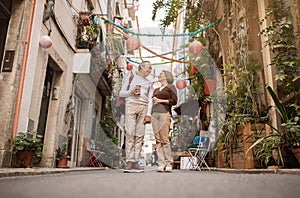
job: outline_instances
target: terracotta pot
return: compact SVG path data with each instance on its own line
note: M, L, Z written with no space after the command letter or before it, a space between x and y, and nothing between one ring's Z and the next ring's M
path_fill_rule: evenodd
M268 166L267 169L283 169L285 167L281 166L273 165L275 166Z
M89 14L85 13L83 13L82 15L81 13L81 18L83 21L87 21L89 17Z
M298 162L299 165L300 163L300 148L293 148L292 151L294 154Z
M63 157L63 158L58 159L57 164L57 168L67 168L68 166L67 167L68 158L67 157Z
M32 166L33 152L25 150L21 151L18 151L16 155L16 167L27 168L31 168Z

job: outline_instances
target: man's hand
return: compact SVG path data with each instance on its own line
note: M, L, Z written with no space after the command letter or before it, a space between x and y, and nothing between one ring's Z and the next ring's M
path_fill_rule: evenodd
M151 116L147 115L146 115L144 119L144 124L147 124L151 122Z

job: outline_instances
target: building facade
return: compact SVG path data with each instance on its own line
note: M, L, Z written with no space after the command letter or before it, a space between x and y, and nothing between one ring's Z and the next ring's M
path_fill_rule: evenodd
M43 156L39 164L43 167L55 167L56 150L62 142L68 142L69 148L69 166L81 166L86 165L87 151L90 147L95 135L95 130L105 113L105 104L110 100L112 80L106 68L114 68L116 64L114 60L108 57L105 50L105 36L112 33L113 29L104 23L105 19L115 20L116 15L126 16L126 23L131 22L128 12L133 11L132 7L126 5L126 1L74 0L59 1L51 0L38 1L34 0L29 1L17 0L8 1L0 0L0 21L1 25L0 42L1 67L0 90L1 115L0 120L0 167L12 167L13 158L9 145L9 139L15 136L19 132L36 131L43 136ZM88 14L88 18L84 18L83 14ZM93 35L88 32L93 30Z

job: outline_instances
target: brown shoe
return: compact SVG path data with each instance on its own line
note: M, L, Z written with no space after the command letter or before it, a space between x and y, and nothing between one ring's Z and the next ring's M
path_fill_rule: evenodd
M124 173L128 173L132 171L132 165L133 165L131 161L128 161L128 163L127 161L123 171Z
M138 162L133 162L133 164L132 168L134 172L144 172L144 167L140 166L139 166Z

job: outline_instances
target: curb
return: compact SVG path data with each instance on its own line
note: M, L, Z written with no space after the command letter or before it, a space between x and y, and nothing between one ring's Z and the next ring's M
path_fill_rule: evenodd
M300 169L239 169L215 168L210 168L211 171L218 172L228 173L243 174L285 174L300 175Z
M106 168L105 167L95 168L88 168L82 167L84 168L0 168L0 178L5 177L25 176L42 175L46 175L63 173L81 171L91 171L102 170L106 170Z
M25 176L42 175L46 175L64 173L80 171L90 171L109 170L105 167L96 167L98 168L90 167L77 167L75 168L0 168L0 178L9 177ZM220 168L210 167L210 171L211 172L218 172L234 174L283 174L300 175L300 169L238 169ZM209 171L206 167L206 169L202 169L203 171L208 172L209 172Z

